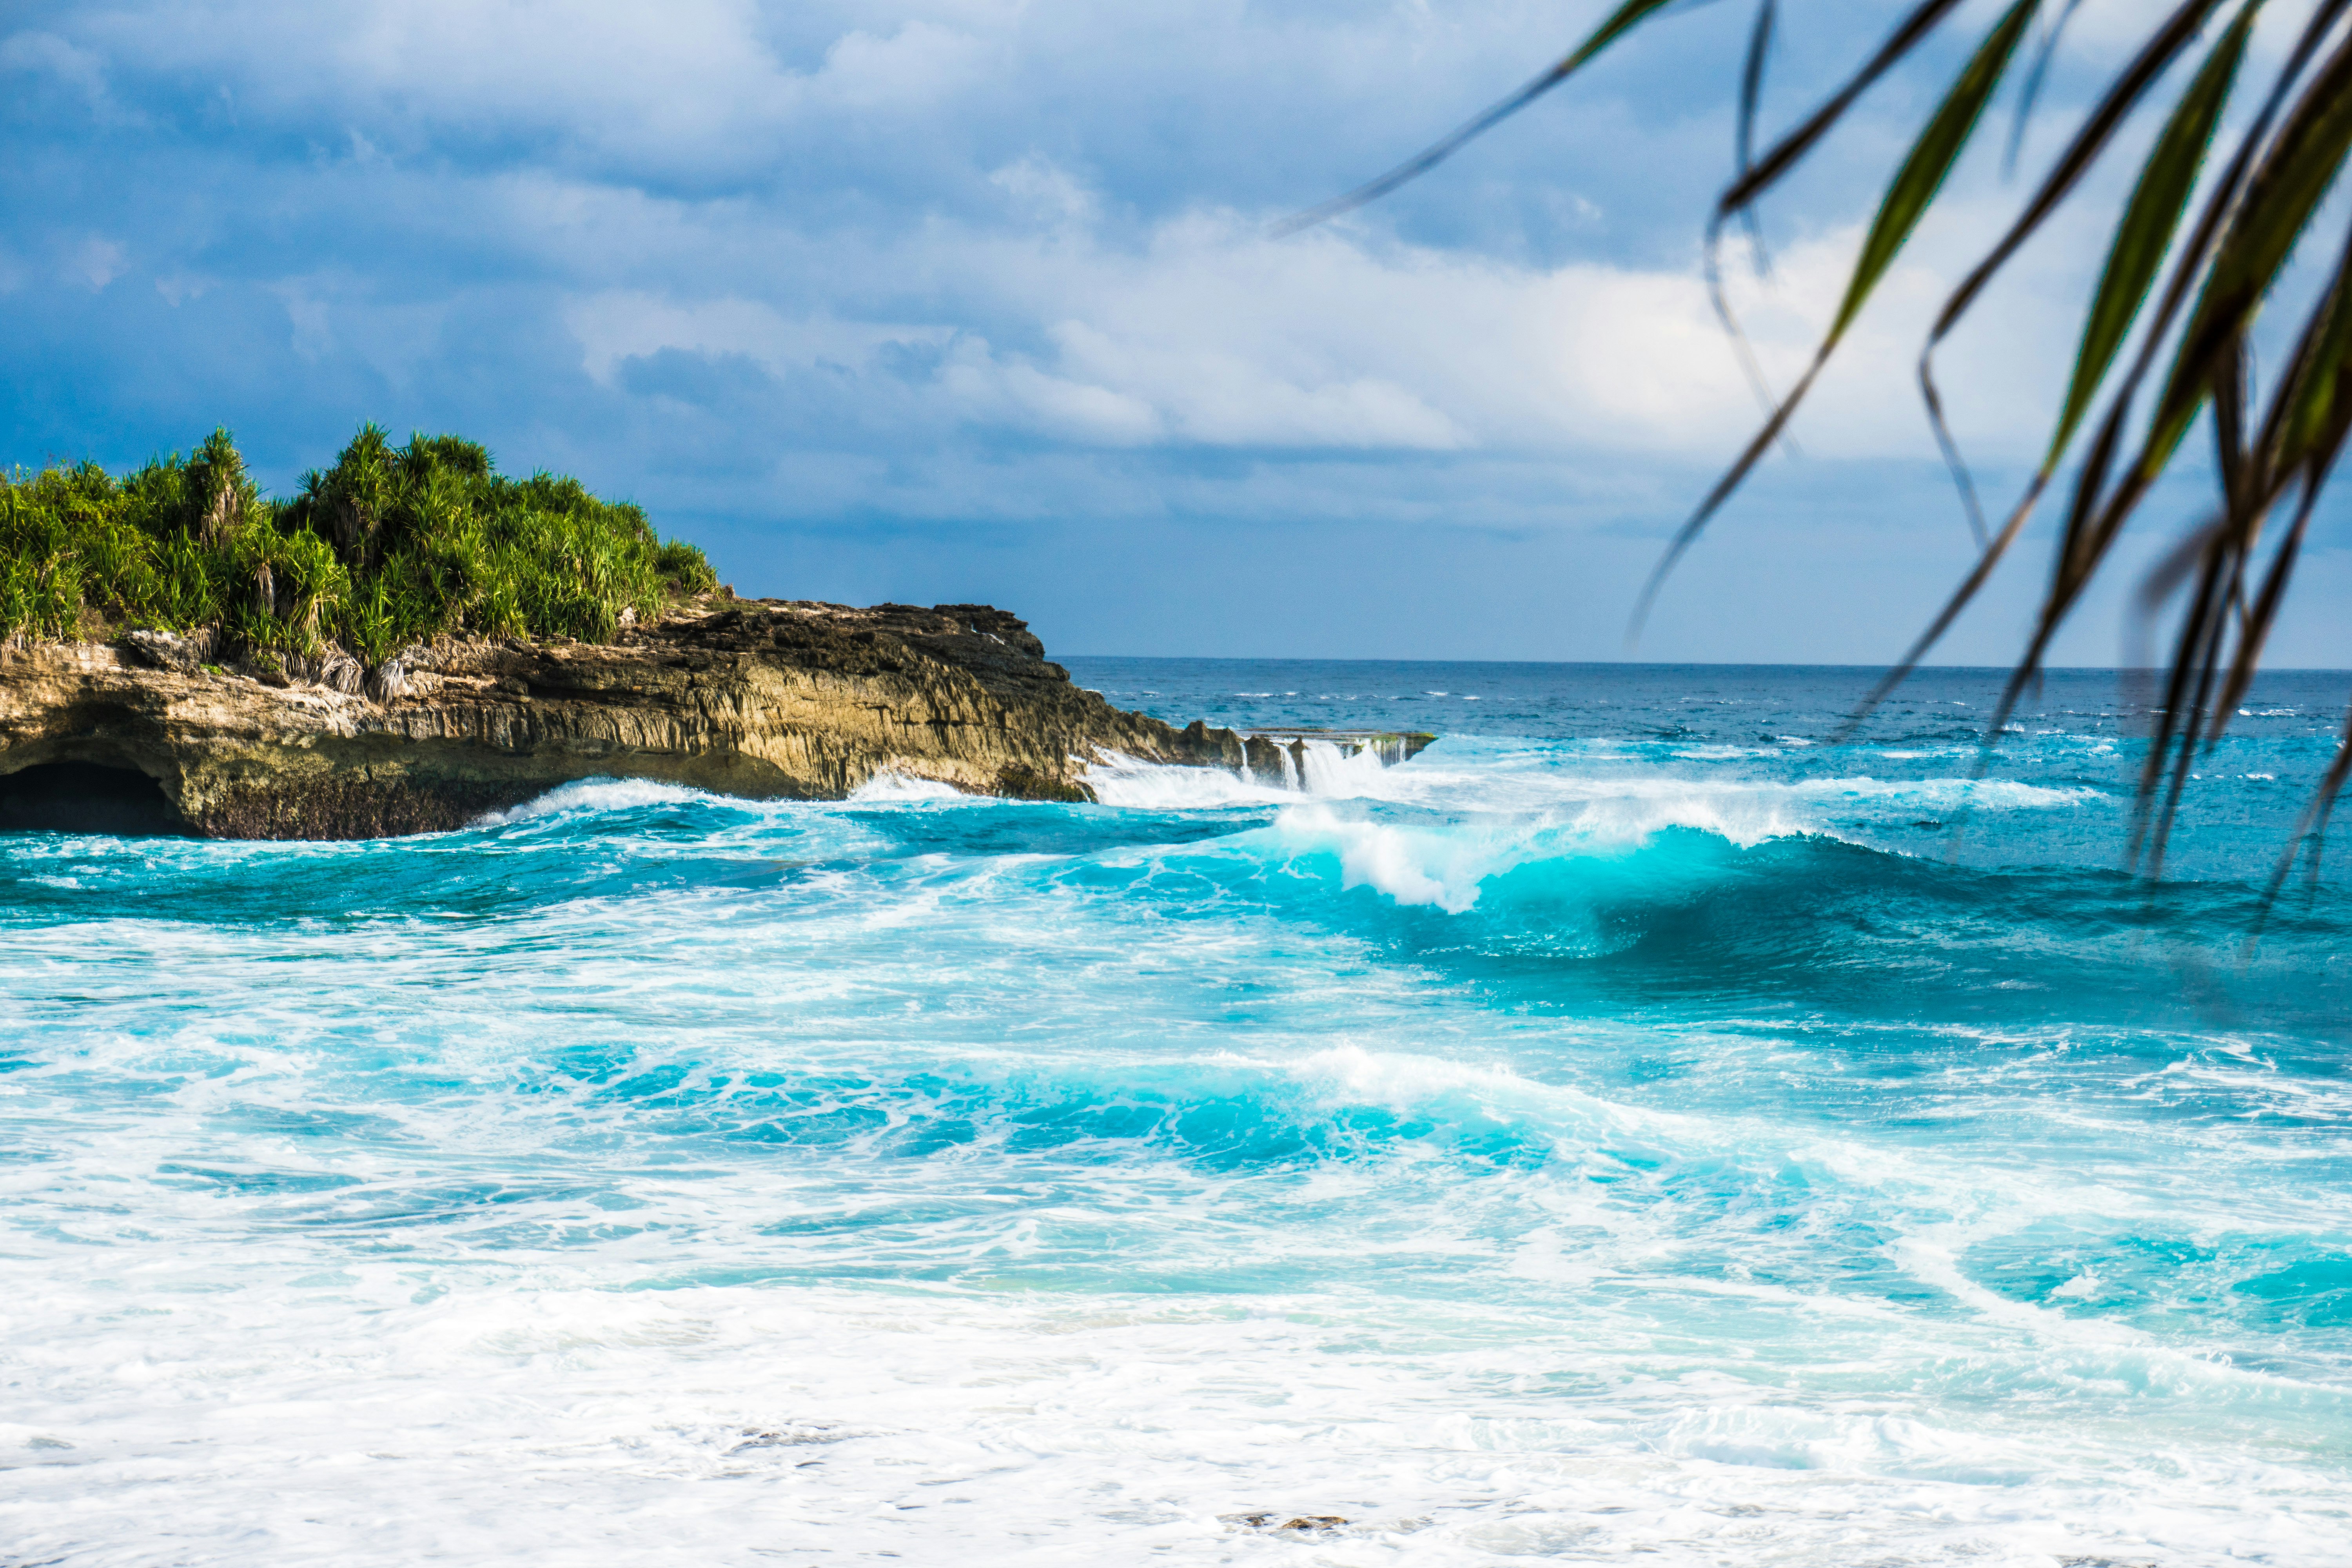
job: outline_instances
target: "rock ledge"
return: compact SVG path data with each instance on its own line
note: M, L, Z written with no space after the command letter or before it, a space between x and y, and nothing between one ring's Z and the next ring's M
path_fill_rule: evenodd
M1243 736L1197 722L1181 731L1076 688L1019 618L985 605L850 607L803 601L698 602L611 644L455 641L409 649L377 668L210 664L210 641L138 633L116 644L48 644L0 652L0 826L111 829L105 777L159 787L167 826L211 837L334 839L446 830L582 777L643 777L751 798L840 798L883 772L945 783L965 792L1049 800L1090 799L1083 770L1108 751L1153 762L1249 768L1255 761ZM155 800L143 787L134 792L151 816Z

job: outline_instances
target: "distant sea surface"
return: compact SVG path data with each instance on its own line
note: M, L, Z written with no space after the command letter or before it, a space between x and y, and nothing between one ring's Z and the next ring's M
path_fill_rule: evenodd
M2104 672L2052 675L1972 783L1997 671L1924 674L1850 744L1832 740L1870 672L1831 669L1070 659L1079 682L1177 722L1430 730L1443 738L1402 766L1324 757L1306 795L1210 773L1105 764L1097 805L1006 804L887 779L841 805L751 804L635 782L581 783L457 834L335 846L0 837L0 1565L1006 1563L2054 1565L2336 1564L2352 1546L2352 883L2297 876L2252 943L2257 898L2336 740L2352 676L2268 676L2197 771L2160 886L2119 870L2147 700Z

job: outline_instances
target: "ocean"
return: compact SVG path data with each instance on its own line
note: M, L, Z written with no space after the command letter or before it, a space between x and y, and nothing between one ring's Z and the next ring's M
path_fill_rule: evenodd
M2259 893L2340 730L2352 676L2272 674L2198 770L2160 885L2119 870L2147 698L2107 672L2052 674L1971 783L1999 671L1928 671L1849 744L1832 743L1867 670L1072 658L1080 683L1179 722L1433 731L1441 740L1401 766L1328 757L1296 792L1214 773L1106 763L1096 805L1003 803L886 779L845 804L743 803L640 782L583 782L453 835L329 846L16 835L0 838L0 1565L1003 1563L2053 1565L2331 1564L2352 1556L2352 884L2297 877L2253 941Z

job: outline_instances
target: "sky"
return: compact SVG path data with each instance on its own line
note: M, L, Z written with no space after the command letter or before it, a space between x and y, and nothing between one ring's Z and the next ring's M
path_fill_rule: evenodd
M1985 135L1774 458L1675 574L1636 648L1627 616L1665 540L1756 426L1759 412L1702 288L1704 213L1732 166L1732 100L1750 12L1717 3L1668 16L1423 180L1362 213L1285 238L1271 225L1389 166L1549 64L1601 14L1598 4L1011 0L667 0L661 5L524 0L16 4L0 32L0 462L134 464L227 426L267 487L284 494L366 422L482 439L508 472L567 471L704 547L744 595L1004 605L1063 654L1879 663L1897 655L1970 562L1972 545L1911 379L1927 318L2021 196ZM2054 414L2122 173L2063 216L1939 358L1959 437L1994 499L2014 494ZM1979 3L1944 49L1868 98L1852 125L1768 210L1769 277L1734 260L1735 292L1769 375L1791 381L1831 310L1890 163L1992 11ZM1891 3L1786 5L1765 124L1791 123L1893 24ZM2324 515L2273 661L2352 667L2336 605L2352 586L2352 532L2338 505ZM2128 42L2138 0L2087 0L2069 32L2021 163L2030 173ZM2045 529L1944 646L1941 662L2008 663L2046 569ZM2119 577L2060 644L2055 663L2113 664L2131 656L2130 583ZM2205 491L2191 474L2159 494L2132 561L2147 560L2196 515Z

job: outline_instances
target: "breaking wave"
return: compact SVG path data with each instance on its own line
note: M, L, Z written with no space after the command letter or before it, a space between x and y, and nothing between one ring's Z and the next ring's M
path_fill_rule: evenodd
M1947 683L1870 749L1831 744L1843 690L1754 673L1337 669L1160 665L1089 683L1258 702L1236 724L1391 727L1471 700L1507 734L1451 736L1397 767L1331 755L1276 783L1105 758L1089 773L1101 805L1005 803L886 775L842 803L741 802L659 784L583 780L451 835L332 847L21 835L0 841L0 1079L12 1139L0 1185L17 1272L0 1511L13 1561L83 1563L752 1562L779 1552L922 1561L1222 1563L1268 1554L1461 1565L1631 1555L1662 1563L2329 1562L2352 1496L2350 905L2332 869L2243 941L2269 858L2334 744L2334 700L2287 689L2217 753L2167 884L2115 868L2135 760L2119 731L2022 736L1972 785L1974 687Z

